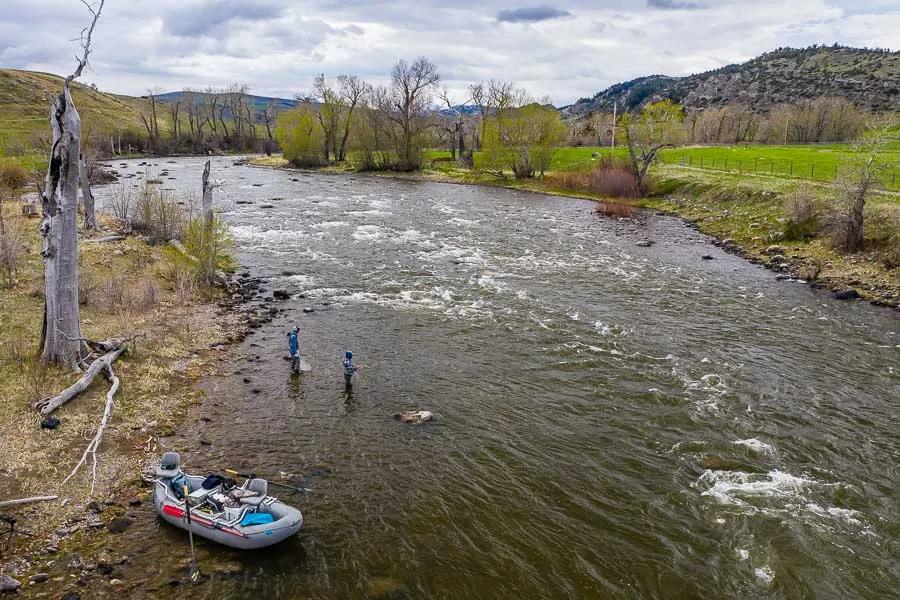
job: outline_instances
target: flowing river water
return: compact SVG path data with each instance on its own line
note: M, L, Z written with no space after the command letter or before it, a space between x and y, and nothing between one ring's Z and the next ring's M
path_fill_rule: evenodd
M213 177L223 183L214 200L231 229L239 262L293 296L282 315L221 356L224 374L202 382L207 398L165 446L180 451L187 470L246 469L308 486L309 494L279 496L302 510L306 521L300 535L266 551L238 553L200 540L200 565L225 557L235 568L189 590L169 585L188 552L187 535L159 521L145 502L134 527L114 539L133 559L129 569L144 582L131 597L283 598L890 598L898 590L897 400L900 395L900 322L896 313L859 303L843 303L797 282L778 282L772 273L722 252L678 219L650 214L639 224L595 218L590 202L498 189L342 175L304 174L237 166L232 159L213 158ZM202 159L159 160L154 170L168 170L161 186L198 194ZM300 321L302 354L314 369L297 380L287 372L285 335L293 320ZM365 367L351 396L344 393L340 357L348 348ZM400 424L391 414L412 408L435 411L437 420L421 426ZM645 237L658 242L648 249L634 244ZM142 172L135 161L120 173Z

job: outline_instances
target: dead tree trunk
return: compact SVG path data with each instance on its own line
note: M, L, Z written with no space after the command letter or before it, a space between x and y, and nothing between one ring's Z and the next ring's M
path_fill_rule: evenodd
M83 53L73 74L66 78L62 92L53 102L51 113L52 148L45 186L41 193L43 214L39 229L42 239L42 255L45 266L45 305L40 346L43 364L53 363L70 370L77 371L82 360L81 353L84 343L81 337L78 294L77 212L81 127L80 117L71 97L70 88L71 82L80 76L88 61L92 35L105 1L101 0L96 10L89 4L85 3L92 17L91 23L82 36Z
M77 206L77 197L79 178L80 136L80 117L73 103L67 81L61 94L55 99L51 116L53 139L51 158L45 185L41 196L43 212L40 228L42 239L42 255L45 267L45 306L40 347L43 364L53 363L70 370L78 370L82 350L78 295Z
M213 209L212 186L209 181L211 161L206 161L202 177L202 195L203 229L201 256L204 280L209 284L214 282L217 250L215 246L215 226Z
M82 198L84 214L84 230L94 231L98 230L95 212L95 204L90 185L90 175L87 166L87 162L82 154L80 164L80 180L82 192Z

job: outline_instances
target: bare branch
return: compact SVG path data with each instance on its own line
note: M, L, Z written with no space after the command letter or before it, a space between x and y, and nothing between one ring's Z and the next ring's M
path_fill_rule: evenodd
M78 60L77 67L73 73L66 80L66 85L81 76L84 67L88 64L88 60L90 53L90 47L93 31L100 16L106 0L100 0L99 7L95 10L91 4L86 0L80 0L87 8L92 17L89 27L83 29L81 38L82 42L83 54L82 58ZM85 37L85 31L87 32Z

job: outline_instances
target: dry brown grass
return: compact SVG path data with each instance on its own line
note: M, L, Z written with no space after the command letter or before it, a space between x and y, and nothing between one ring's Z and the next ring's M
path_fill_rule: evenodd
M25 186L29 180L29 176L28 172L24 166L14 159L0 157L0 187L14 190Z

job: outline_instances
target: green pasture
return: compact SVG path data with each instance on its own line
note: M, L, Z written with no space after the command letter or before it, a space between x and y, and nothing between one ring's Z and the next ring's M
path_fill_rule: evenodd
M841 166L851 161L857 152L851 144L822 144L777 146L744 144L731 146L689 146L663 149L660 153L659 159L661 163L699 169L729 172L737 174L757 174L785 178L832 182L840 172ZM609 147L561 147L555 150L550 171L569 171L589 168L613 153ZM887 189L900 191L900 142L893 142L883 155L885 168L882 178ZM431 162L435 159L450 157L449 152L433 150L426 153L424 167L440 170L456 168L453 162ZM475 152L475 168L486 167L484 158L481 153ZM616 147L615 155L616 160L625 160L626 148Z

